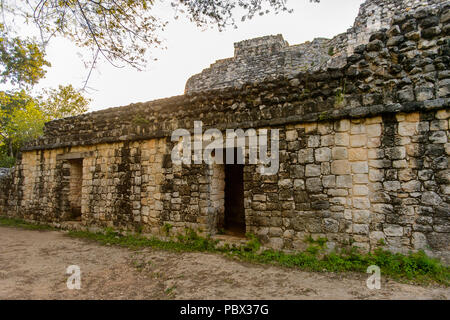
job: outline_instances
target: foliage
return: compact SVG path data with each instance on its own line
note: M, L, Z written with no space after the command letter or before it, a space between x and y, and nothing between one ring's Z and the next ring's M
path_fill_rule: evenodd
M8 155L8 153L4 150L1 149L1 146L0 149L0 168L10 168L14 166L15 164L16 158Z
M46 115L48 119L52 120L57 119L78 115L84 113L88 111L88 107L91 100L84 97L82 93L74 89L72 85L63 86L61 85L56 89L51 89L43 91L47 97L40 102L41 108Z
M24 90L18 91L0 91L0 154L8 158L1 157L0 162L12 163L11 157L16 157L23 145L29 141L38 138L43 132L44 125L47 121L64 117L77 115L87 111L90 100L85 98L81 93L76 91L71 85L66 86L59 86L58 90L55 89L46 91L47 97L34 98L26 93Z
M146 119L145 118L143 115L138 114L133 118L132 123L137 126L146 126L150 124L150 121Z
M331 56L333 56L335 54L334 49L334 47L329 47L328 51L328 55Z
M44 47L53 36L63 36L73 41L78 47L90 48L92 55L90 61L91 71L99 57L103 57L114 65L129 65L140 70L147 62L146 53L148 48L157 48L162 46L159 33L165 29L168 22L157 16L155 11L156 1L152 0L27 0L18 5L15 0L2 0L0 9L4 15L15 16L19 15L25 17L27 23L32 23L39 29ZM255 0L251 1L233 0L218 1L202 0L171 0L171 4L176 18L180 15L184 15L199 26L216 26L221 30L230 25L236 27L234 10L238 8L244 12L240 20L250 19L257 15L264 15L272 10L276 13L280 12L291 11L286 4L287 0ZM319 2L319 0L310 0L310 2Z
M187 229L184 235L179 234L176 239L164 241L154 237L147 237L141 234L128 234L124 235L108 227L102 232L93 233L88 231L71 231L67 234L72 237L88 239L107 245L117 245L135 249L148 247L165 250L176 251L195 251L220 253L230 257L250 262L268 264L319 272L366 272L368 266L375 265L380 266L382 275L386 275L398 280L419 283L438 283L446 286L450 286L450 267L445 266L438 260L427 256L423 251L407 254L393 253L384 249L380 248L371 253L360 253L356 247L324 253L326 238L314 239L305 239L310 243L310 247L315 247L320 249L308 249L304 252L290 253L270 249L262 250L259 240L253 235L247 235L250 239L246 244L238 246L218 246L218 241L207 237L201 237L193 229ZM0 225L37 229L45 229L50 227L31 224L18 219L0 217Z
M345 103L346 87L346 83L345 78L341 83L341 87L336 90L335 103L335 107L341 107Z
M40 79L44 77L45 73L44 67L51 66L49 62L45 60L45 53L36 43L28 39L21 39L17 37L10 37L5 30L4 25L0 23L0 49L1 83L5 83L9 82L12 85L17 85L21 86L28 85L35 85Z
M439 283L447 286L450 285L450 268L443 265L436 259L430 258L422 251L405 255L388 251L380 248L371 253L362 254L355 247L337 252L324 253L325 244L324 239L314 240L305 252L291 253L269 249L261 251L261 245L255 236L249 235L250 239L245 245L217 247L217 240L198 236L193 230L188 229L186 235L178 235L178 241L163 241L156 238L147 239L142 236L131 236L105 237L101 234L94 234L87 232L70 232L71 236L87 238L105 243L123 245L133 247L151 247L159 249L179 251L202 251L223 253L228 256L256 263L270 264L299 269L320 272L348 272L353 271L365 273L368 266L373 265L379 266L383 275L387 275L398 280L420 283Z
M41 46L31 39L23 39L13 36L11 31L16 29L16 25L7 26L0 22L0 65L1 83L7 83L18 88L8 91L0 91L0 165L9 167L14 165L16 156L23 145L27 142L36 138L42 134L45 121L81 114L87 110L89 102L84 96L70 85L44 91L45 98L40 97L34 98L21 88L31 89L39 80L45 76L45 67L50 66L49 62L45 60L45 53ZM10 1L1 1L0 6L3 14L9 10L15 10ZM20 11L14 11L12 15L17 15ZM62 6L65 1L58 1ZM39 1L43 4L48 1Z
M4 153L8 153L9 157L15 157L24 143L41 135L46 118L44 114L38 105L37 101L23 91L18 91L8 92L0 91L0 148Z
M162 228L163 232L167 235L165 236L169 236L170 235L170 231L173 227L173 225L168 223L165 223Z
M43 224L35 224L24 221L20 219L10 218L0 216L0 226L16 227L19 228L31 230L56 230L56 229L50 226Z

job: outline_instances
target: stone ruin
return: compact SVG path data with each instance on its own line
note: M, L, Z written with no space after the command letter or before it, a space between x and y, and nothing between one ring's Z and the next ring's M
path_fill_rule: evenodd
M306 248L305 237L325 237L329 248L355 246L365 251L373 250L384 242L387 249L397 252L420 250L450 262L450 224L450 107L450 1L388 1L368 0L362 6L353 28L331 40L319 39L299 46L289 46L280 35L243 41L235 45L235 57L219 62L188 80L185 95L99 111L46 123L43 137L26 145L14 169L2 176L0 186L0 214L64 228L91 228L110 227L160 235L169 230L175 234L188 228L213 236L223 231L243 236L245 232L253 233L268 247L286 250L302 250ZM202 121L205 129L280 129L280 164L277 174L261 175L257 165L201 164L181 165L171 162L171 152L175 144L171 139L172 132L179 128L193 129L195 121Z
M371 0L362 4L353 26L344 33L338 35L331 39L317 38L310 42L291 46L284 40L282 35L267 36L243 41L234 44L234 57L217 61L199 74L192 76L186 83L185 93L190 93L214 89L220 89L230 87L239 87L248 82L259 82L264 80L275 79L281 76L290 78L295 77L298 73L307 71L312 72L329 68L343 68L347 62L347 57L351 56L357 46L368 43L372 33L383 28L389 28L391 20L395 13L413 11L422 8L434 8L442 4L442 0Z

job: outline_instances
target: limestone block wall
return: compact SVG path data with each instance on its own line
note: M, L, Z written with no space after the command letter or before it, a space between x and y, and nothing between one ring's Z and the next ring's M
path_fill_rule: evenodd
M432 254L448 257L450 246L449 230L450 207L448 201L450 181L450 173L448 165L449 153L449 109L430 113L400 113L396 115L384 115L355 120L344 119L339 121L289 125L283 127L280 149L281 167L276 177L258 175L254 167L246 166L245 183L246 213L248 224L248 231L257 234L274 248L304 249L306 245L304 239L308 236L328 238L328 247L341 246L350 243L365 250L376 248L382 239L390 250L404 252L423 249Z
M202 121L205 129L280 129L280 169L276 175L259 176L254 165L244 165L244 198L246 230L258 235L267 246L294 250L303 248L305 236L326 236L329 247L353 244L365 250L376 248L382 238L391 250L402 251L421 249L449 260L450 213L449 156L450 72L450 6L394 16L390 28L373 33L367 45L358 46L342 68L304 72L288 78L282 77L258 83L248 83L239 89L233 88L206 91L100 111L47 123L42 137L28 144L23 150L22 157L12 172L0 179L0 214L32 220L63 224L70 219L70 161L83 158L83 173L81 199L81 225L124 228L158 234L166 223L175 234L189 227L207 234L217 234L223 215L223 167L204 164L176 166L169 160L173 144L169 139L174 129L184 128L192 132L194 121Z
M450 1L446 0L367 0L361 6L353 26L345 32L330 39L320 38L301 44L291 46L283 39L282 35L267 36L243 41L236 43L234 57L217 61L208 68L188 79L186 85L185 92L190 93L214 89L220 89L230 87L239 87L248 82L260 82L269 78L274 78L282 76L291 77L301 72L308 71L314 71L331 67L344 67L347 57L352 55L357 47L369 43L371 34L384 28L389 28L392 23L392 18L396 15L434 9L436 10Z
M159 232L160 215L162 208L160 186L163 177L162 158L165 151L165 142L160 140L150 140L131 143L102 144L94 146L24 152L20 163L16 168L11 183L18 189L10 188L2 193L2 214L11 215L29 220L59 223L72 220L71 208L76 204L81 206L81 221L83 225L106 226L129 229L142 228L148 232ZM73 159L82 160L82 175L79 175L78 170L73 170ZM82 186L76 187L76 182Z
M238 87L248 82L260 82L271 78L272 79L282 76L292 76L306 70L319 70L331 58L330 53L332 44L329 39L319 38L315 39L311 42L291 46L279 35L262 37L235 43L235 54L233 58L219 60L214 63L208 68L202 71L202 73L192 76L187 82L185 92L189 93L213 89L218 89L230 87Z
M361 6L357 17L352 28L346 31L346 38L340 47L346 46L345 50L348 55L352 54L355 48L359 45L368 43L371 34L383 28L389 28L392 19L395 14L408 13L408 12L420 10L421 8L428 9L442 5L443 3L449 1L437 0L373 0L364 2Z
M327 237L329 248L351 244L365 250L375 249L383 241L392 251L425 250L432 255L448 258L450 239L450 170L448 164L450 153L450 109L442 109L437 111L389 114L366 118L291 124L275 127L280 129L280 169L277 175L263 176L258 173L256 165L246 165L244 175L244 195L247 232L257 234L266 245L279 249L304 250L306 236ZM167 161L168 151L171 145L166 139L150 140L64 149L25 152L20 165L15 169L21 172L14 183L22 186L20 196L10 203L12 210L5 213L27 219L63 223L71 218L66 212L71 198L70 182L70 159L83 157L82 196L82 224L144 230L159 235L164 224L171 224L174 235L188 227L206 234L216 234L223 223L224 201L224 165L206 165L176 166Z

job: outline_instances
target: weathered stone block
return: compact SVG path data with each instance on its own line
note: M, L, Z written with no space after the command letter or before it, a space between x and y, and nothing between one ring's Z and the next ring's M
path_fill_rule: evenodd
M382 130L381 124L369 124L371 125L367 125L366 131L369 138L370 137L377 137L381 136Z
M336 186L336 176L334 175L327 175L329 176L324 176L322 179L323 186L326 188L332 188Z
M386 148L385 153L387 158L391 159L392 160L397 160L404 159L406 156L406 151L405 147L394 147L392 148Z
M360 147L367 146L367 135L363 134L358 134L360 135L352 135L350 138L350 143L351 147Z
M403 231L404 231L402 226L394 225L385 225L383 229L383 230L386 235L386 236L399 237L403 236Z
M335 145L338 146L349 146L349 142L350 140L349 135L348 133L344 133L338 132L340 133L336 133L335 138Z
M366 224L370 223L370 211L368 210L353 210L353 222L355 223L362 224Z
M358 184L368 184L369 180L368 174L354 174L353 177L353 183Z
M299 150L298 155L298 162L301 164L309 163L313 163L314 161L314 149L310 148L306 149Z
M353 207L357 209L369 209L370 207L370 202L368 198L364 197L356 197L352 199L353 203Z
M349 155L348 159L352 161L367 160L368 158L368 149L364 148L350 148L348 151L348 155Z
M412 237L412 242L414 249L419 250L423 250L428 249L428 245L426 237L423 233L417 232L413 232Z
M436 113L436 119L445 120L449 119L450 117L450 109L446 109L442 110L438 110Z
M316 148L320 146L320 136L316 135L313 135L308 137L308 147L311 148Z
M353 195L358 196L365 196L369 194L369 190L367 186L365 185L355 185L353 188Z
M383 184L384 189L387 191L398 191L401 187L401 185L399 181L385 181Z
M265 202L267 199L266 195L260 194L256 194L254 195L253 196L253 201Z
M341 188L351 188L352 186L352 176L350 175L341 175L336 177L336 187Z
M320 162L324 162L332 160L331 159L331 150L330 148L324 147L325 148L320 148L315 150L315 155L316 161Z
M438 194L432 191L427 191L422 194L421 200L423 204L428 205L436 206L441 204L443 200L442 199Z
M348 196L349 193L348 193L347 189L329 189L328 191L328 195L335 197L343 197Z
M305 176L308 177L313 177L320 176L321 172L321 166L319 165L312 164L308 164L307 166L306 164Z
M352 171L352 173L359 174L363 174L368 173L369 169L368 167L368 163L363 161L361 161L357 162L351 163Z
M408 182L402 183L402 187L403 191L411 193L413 192L417 192L421 191L421 185L420 181L413 180Z
M353 232L354 234L363 235L368 235L369 233L369 226L366 224L353 224Z
M369 171L369 180L373 182L379 181L383 181L384 179L384 171L382 170L376 169L372 169L372 167Z
M447 135L445 131L433 131L429 138L430 142L435 143L447 143Z
M324 147L333 146L334 144L334 135L330 134L328 135L321 136L321 146Z
M331 164L331 173L337 175L343 175L350 174L350 163L346 160L334 160Z
M329 232L334 233L338 232L339 228L339 222L333 219L329 218L325 218L324 221L324 225L323 227L325 232Z
M346 119L345 119L335 122L335 131L338 132L345 132L350 130L350 121Z
M434 120L430 122L430 129L431 131L448 130L449 125L447 120Z
M385 234L381 231L371 231L369 235L370 240L376 243L380 242L380 240L385 240Z
M400 122L398 126L398 131L401 136L412 136L416 134L418 130L418 123L410 122Z
M306 180L306 189L311 192L321 192L323 188L322 185L321 179L319 178L309 178L307 179Z
M296 141L298 139L298 135L297 130L289 130L287 131L286 132L286 141Z
M346 147L334 147L332 150L332 158L336 160L344 160L348 159L348 152Z

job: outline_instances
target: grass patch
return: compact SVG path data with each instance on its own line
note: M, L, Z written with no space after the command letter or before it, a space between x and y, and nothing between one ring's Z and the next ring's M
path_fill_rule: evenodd
M334 56L335 52L334 51L334 47L329 47L328 50L328 55L330 56Z
M8 218L0 216L0 225L3 226L17 227L30 230L57 230L57 229L45 224L33 224L20 219L10 218Z
M74 231L69 231L67 236L88 239L98 242L104 245L117 245L134 249L149 247L159 249L173 251L198 251L202 252L207 251L212 252L217 251L216 248L217 241L214 241L210 238L201 237L191 229L188 228L185 235L178 235L176 240L165 241L154 237L149 238L139 234L130 234L124 235L110 228L106 228L104 232Z
M377 249L371 253L361 253L354 247L342 249L338 252L325 253L327 239L321 238L315 240L309 237L304 240L310 245L305 252L289 253L272 250L261 250L261 244L255 235L250 234L246 235L249 240L243 245L232 245L218 246L218 241L207 237L201 237L193 229L186 229L185 234L179 234L167 242L154 237L149 238L139 234L130 234L124 235L110 228L106 228L103 232L71 231L67 234L71 237L89 239L105 245L116 245L136 249L148 247L164 250L183 252L188 251L221 253L229 257L255 263L278 265L283 267L296 268L309 271L328 272L359 272L366 273L367 267L374 264L380 267L382 276L389 276L397 280L422 284L438 283L449 287L450 282L450 268L443 265L439 260L428 257L423 251L412 253L405 255L388 251L382 248ZM47 226L31 224L18 219L12 219L0 217L0 225L42 230L55 229Z

